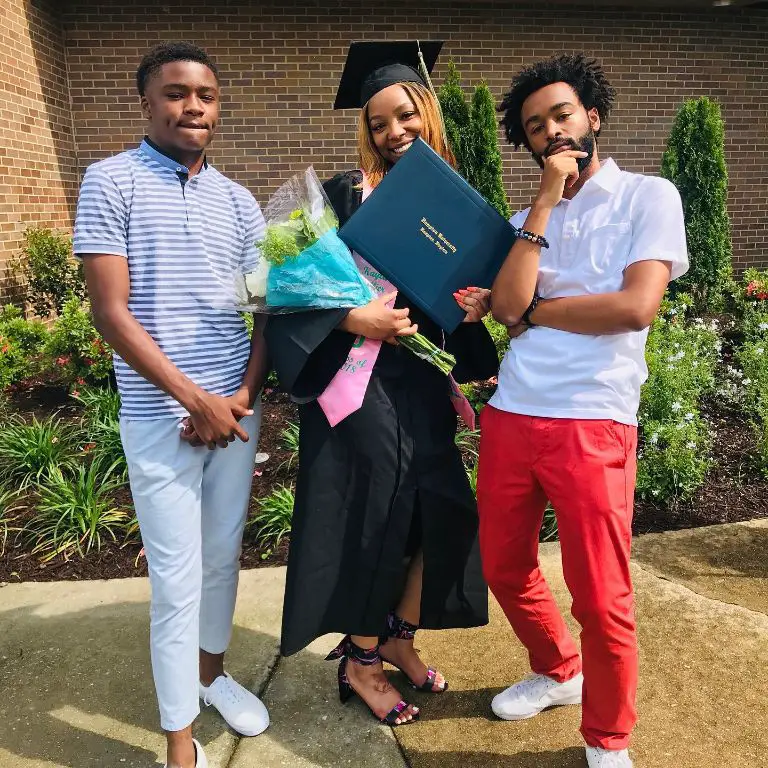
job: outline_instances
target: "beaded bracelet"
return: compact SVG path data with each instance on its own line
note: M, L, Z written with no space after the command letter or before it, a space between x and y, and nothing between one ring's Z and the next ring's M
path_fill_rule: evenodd
M544 236L522 229L517 229L517 236L545 248L549 248L549 244L547 240Z

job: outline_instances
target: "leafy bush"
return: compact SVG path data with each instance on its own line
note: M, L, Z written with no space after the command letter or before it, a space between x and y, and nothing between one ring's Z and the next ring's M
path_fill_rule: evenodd
M62 554L67 560L76 553L82 558L93 549L99 550L105 540L117 541L118 535L125 535L132 518L131 513L118 508L112 499L112 494L123 485L123 479L114 472L114 467L104 467L99 461L86 465L79 463L69 477L58 466L51 469L44 481L37 483L38 500L36 513L30 520L25 528L24 533L33 544L33 554L41 554L44 562Z
M482 319L494 342L500 362L503 358L509 346L510 342L506 327L494 320L490 313Z
M730 225L727 209L727 185L728 179L724 149L724 127L719 105L705 97L686 101L677 113L662 161L661 175L674 183L681 194L685 217L687 239L690 257L690 268L687 274L677 280L673 290L687 290L693 295L697 309L720 309L732 279Z
M83 451L103 466L112 466L115 475L127 481L127 465L121 438L119 423L120 397L118 391L109 387L85 388L73 395L84 407L82 426L84 443Z
M6 544L9 533L17 530L13 525L16 519L18 491L0 486L0 557L4 554Z
M281 431L279 438L282 447L290 452L289 458L284 461L280 466L281 469L284 465L289 470L298 458L299 452L299 425L294 422L289 422L287 427Z
M81 301L87 296L82 266L73 259L71 239L64 235L53 233L50 229L38 228L30 228L25 231L25 242L19 258L14 261L14 270L26 285L26 299L39 317L47 318L61 311L66 301L73 296Z
M768 272L751 269L744 273L744 285L740 300L743 316L744 343L737 351L736 357L742 369L741 382L744 389L744 407L757 434L760 463L764 472L768 477Z
M3 477L12 479L22 489L37 481L41 481L57 468L70 469L77 465L80 435L78 429L55 417L50 417L40 421L35 416L29 424L18 416L11 416L0 429L0 471Z
M690 307L690 298L684 295L675 302L665 301L650 331L646 348L649 376L641 392L639 419L642 444L639 452L637 492L640 497L661 500L674 496L687 497L702 484L711 460L711 442L709 429L699 412L702 397L715 389L715 368L718 362L721 345L716 320L708 324L699 319L687 320L686 314Z
M93 325L89 311L77 298L70 298L63 306L60 317L56 320L45 348L45 352L51 368L58 369L60 378L68 384L98 384L107 381L113 368L111 350Z
M39 357L41 356L48 333L44 324L37 320L27 321L18 308L8 303L0 309L0 391L5 388L36 372L40 365Z
M454 63L451 59L448 64L448 71L443 84L438 92L438 96L446 128L447 138L457 160L457 171L467 179L467 170L465 159L467 138L470 130L470 109L460 83L460 76Z
M294 495L293 488L281 485L268 495L257 500L259 510L248 522L248 528L254 527L257 532L256 539L261 545L274 548L278 546L283 538L291 532L294 501Z
M475 188L505 219L509 219L512 213L503 184L502 161L498 143L498 132L496 116L495 101L486 83L481 83L475 89L471 104L471 111L468 158L471 168L468 179Z
M446 78L438 93L438 97L445 121L447 137L457 159L457 170L503 217L509 218L511 211L503 185L502 162L498 142L498 134L494 99L485 82L477 85L469 104L461 87L459 72L451 59Z

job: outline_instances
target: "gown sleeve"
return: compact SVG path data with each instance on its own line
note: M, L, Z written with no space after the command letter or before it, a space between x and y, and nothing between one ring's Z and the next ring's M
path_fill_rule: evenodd
M456 357L457 363L452 374L458 383L485 380L498 374L499 366L499 361L494 342L486 326L481 322L460 324L453 333L446 337L445 349Z
M307 400L316 398L323 392L345 361L355 339L354 335L337 329L349 310L345 309L331 309L272 315L268 319L265 331L265 336L274 368L282 387L297 399ZM342 225L360 205L362 175L358 170L336 175L322 185Z

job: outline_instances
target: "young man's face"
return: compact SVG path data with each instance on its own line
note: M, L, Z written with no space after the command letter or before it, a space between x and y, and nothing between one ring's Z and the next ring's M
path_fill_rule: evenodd
M158 146L181 153L202 152L211 142L218 122L220 110L218 82L213 72L206 66L197 62L179 61L165 64L148 79L145 88L145 94L141 100L143 114L149 122L148 135Z
M578 159L578 165L580 172L590 164L595 148L595 133L600 127L600 119L596 108L586 110L573 88L564 82L559 82L544 87L534 92L523 102L521 116L529 147L537 163L542 167L546 157L564 150L580 150L588 153L588 157Z

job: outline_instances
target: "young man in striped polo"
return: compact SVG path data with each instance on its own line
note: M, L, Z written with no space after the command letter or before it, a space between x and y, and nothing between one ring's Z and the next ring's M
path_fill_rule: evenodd
M151 581L151 656L162 726L167 734L167 768L203 768L208 765L201 745L192 738L192 724L200 711L199 699L216 707L232 728L244 735L257 735L269 725L268 713L259 699L224 673L223 658L230 639L238 578L240 552L260 420L257 398L267 370L266 351L258 323L250 341L242 318L228 306L236 271L254 267L259 257L255 245L264 231L264 219L252 194L211 167L204 157L219 120L219 85L216 67L203 50L184 42L159 45L143 58L136 77L148 133L140 146L89 166L81 187L74 236L75 251L84 264L95 324L115 350L115 368L122 401L120 428Z

